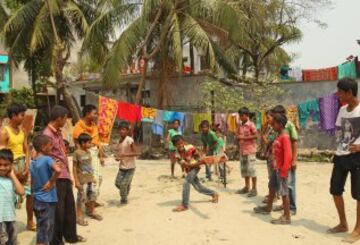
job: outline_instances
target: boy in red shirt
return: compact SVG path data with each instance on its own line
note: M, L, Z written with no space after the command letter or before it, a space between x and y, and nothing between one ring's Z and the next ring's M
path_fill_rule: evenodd
M283 205L284 209L284 214L278 219L270 221L272 224L283 225L291 224L290 211L288 184L287 177L288 179L288 173L291 166L292 154L291 146L291 142L289 137L284 130L287 120L286 116L281 114L275 114L273 119L273 123L272 128L278 133L278 137L274 140L272 152L273 160L269 185L270 192L267 204L266 206L261 206L254 208L255 213L268 214L272 211L272 206L274 197L277 192L282 196Z

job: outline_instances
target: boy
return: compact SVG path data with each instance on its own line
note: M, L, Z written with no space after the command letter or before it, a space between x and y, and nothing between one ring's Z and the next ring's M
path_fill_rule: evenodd
M22 128L22 124L25 117L25 113L27 109L24 105L15 103L10 105L7 109L7 114L10 120L9 125L4 127L0 132L0 148L6 148L11 150L14 157L14 161L13 165L17 179L21 182L25 189L26 202L27 222L27 230L34 231L36 230L36 226L33 220L33 216L32 199L29 181L29 174L30 154L28 149L28 145L27 136ZM22 197L18 197L16 206L20 209L23 200Z
M239 140L240 152L240 164L241 174L244 179L245 177L245 187L237 192L239 194L247 194L248 192L248 197L253 197L257 196L257 191L256 184L257 180L255 167L256 155L256 145L257 133L255 124L249 119L250 113L249 108L244 107L239 110L240 122L237 133L237 139ZM252 181L252 189L250 189L250 178Z
M8 149L1 149L0 152L0 244L6 244L8 245L17 244L17 239L15 219L15 205L14 201L16 197L15 198L15 193L21 196L25 194L24 188L17 178L13 169L12 170L13 158L13 153Z
M73 163L73 169L75 185L78 191L77 202L77 224L83 226L87 226L88 224L84 219L83 210L83 206L86 206L88 216L96 220L102 221L102 216L95 213L96 195L94 187L95 179L92 162L91 154L89 150L92 146L92 139L90 135L82 133L77 137L78 149L74 152Z
M357 203L356 224L351 234L346 237L343 241L349 243L354 243L360 240L360 156L360 140L358 126L359 128L360 116L360 105L358 97L358 85L355 80L348 78L340 79L337 85L338 92L337 93L341 103L348 104L342 107L341 107L336 120L337 133L337 142L338 146L333 160L334 163L331 178L330 192L333 197L336 208L338 213L339 221L338 225L328 230L328 233L334 234L347 232L349 228L346 216L343 194L346 181L348 175L351 174L351 193L352 197ZM346 124L350 124L354 127L354 131L351 136L354 140L349 147L343 147L344 137L345 139Z
M168 134L167 138L169 153L171 165L171 176L174 177L174 173L176 161L175 154L176 156L176 149L173 144L171 140L175 135L181 135L181 131L179 130L180 124L180 120L177 120L177 119L172 122L172 128L168 130ZM184 172L183 169L182 172Z
M218 149L219 149L217 154L220 156L225 156L225 159L227 159L225 151L226 149L224 137L222 132L220 128L218 126L215 130L215 132L218 138ZM232 168L225 163L227 162L221 162L221 163L214 166L217 166L220 173L220 179L224 180L225 176L225 171L227 170L228 173L230 173L231 169ZM224 169L224 165L225 167L226 169Z
M201 133L201 138L203 145L203 153L207 156L213 156L218 154L220 149L218 148L220 147L219 140L214 131L211 130L209 121L205 120L201 122L200 126L202 134ZM210 181L212 180L211 171L211 165L206 165L206 178Z
M272 147L272 162L270 178L269 183L269 194L268 201L266 206L261 206L254 208L255 213L270 214L272 207L273 201L277 193L282 197L284 214L278 219L270 221L272 224L276 224L281 225L291 224L289 201L289 193L287 181L288 174L291 167L292 153L291 146L291 142L289 137L285 131L285 127L287 122L286 116L281 114L276 114L273 118L273 129L279 136L275 140Z
M182 136L181 135L177 135L172 138L172 141L177 150L177 158L180 163L187 173L183 187L183 191L182 204L173 210L175 212L179 212L186 211L189 205L190 191L190 184L200 193L207 195L212 197L212 202L217 204L219 196L216 192L205 187L201 184L197 175L200 170L200 165L204 164L200 160L199 162L200 156L195 147L189 144L186 144Z
M57 178L60 174L61 170L60 164L55 162L49 155L52 148L52 141L48 136L42 135L38 135L33 140L33 146L36 151L36 155L32 161L30 168L32 186L33 204L33 208L37 221L37 244L48 244L52 241L55 219L55 213L57 201L57 194L55 185Z
M286 125L285 128L285 132L289 135L291 142L292 151L292 155L291 168L289 174L289 185L288 183L289 188L290 208L292 215L296 215L297 211L296 198L296 179L297 161L296 163L297 157L298 146L299 136L298 131L295 126L292 122L288 120ZM272 113L275 114L281 114L285 116L286 116L286 109L281 105L277 105L272 109ZM274 208L274 211L281 211L283 207L282 206L278 206Z
M130 126L128 122L121 122L120 127L120 139L118 145L117 144L116 160L120 162L119 166L119 170L118 174L116 178L115 185L119 190L121 199L120 204L124 205L128 204L128 196L130 191L131 185L135 170L136 166L135 164L136 158L139 154L137 152L135 147L133 138L129 136L128 137Z

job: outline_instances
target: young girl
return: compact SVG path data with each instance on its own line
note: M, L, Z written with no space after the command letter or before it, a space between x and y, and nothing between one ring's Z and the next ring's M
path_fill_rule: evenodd
M268 214L272 211L273 200L277 192L282 196L283 205L284 209L284 214L278 219L270 221L273 224L278 224L285 225L291 223L290 212L289 193L287 180L292 158L291 142L289 136L284 130L287 120L286 116L281 114L276 114L273 118L273 127L274 131L278 133L278 137L275 140L273 144L272 154L273 160L271 168L271 173L270 177L269 184L270 193L268 198L268 202L266 206L261 206L254 208L255 213Z
M115 156L116 160L120 162L119 167L119 171L116 178L115 185L119 190L121 199L120 202L123 206L124 205L128 204L128 197L130 190L132 181L136 167L135 163L136 161L136 157L140 155L137 151L135 147L133 138L128 136L130 127L128 122L121 122L120 127L120 139L117 147Z

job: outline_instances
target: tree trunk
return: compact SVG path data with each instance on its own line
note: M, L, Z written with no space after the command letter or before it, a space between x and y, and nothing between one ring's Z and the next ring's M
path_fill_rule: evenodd
M168 100L169 96L168 92L167 83L169 82L168 65L168 57L164 57L168 55L164 54L166 55L162 55L162 63L160 75L159 80L158 99L158 105L160 108L161 109L165 109L168 105Z
M190 60L191 74L194 74L195 72L195 67L194 52L194 48L192 42L190 42Z
M34 103L37 109L38 106L37 93L36 87L36 83L37 77L35 64L33 58L31 58L31 81L33 93L34 99Z
M144 65L142 74L141 78L137 91L135 99L135 104L139 104L141 103L142 95L142 91L145 85L147 72L148 63L148 59L144 59Z

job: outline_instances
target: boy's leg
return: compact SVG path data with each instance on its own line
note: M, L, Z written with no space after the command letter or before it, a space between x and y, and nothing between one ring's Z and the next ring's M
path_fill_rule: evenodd
M190 192L190 184L192 184L199 170L194 170L196 169L192 170L186 175L185 181L183 185L183 191L182 206L186 208L188 208L189 204Z
M46 203L37 201L35 199L34 204L34 211L36 215L37 221L37 244L48 244L51 240L51 235L52 231L51 230L53 225L51 224L52 222L51 220L52 216L51 212L52 212L51 208L50 203Z
M127 202L128 191L128 187L130 175L130 171L128 170L121 170L120 187L120 189L121 203L126 204Z
M33 199L31 195L31 194L27 195L26 196L26 204L27 222L27 229L31 231L36 231L36 224L34 223L33 216L34 216L33 209Z
M129 172L128 180L127 191L127 195L129 195L130 191L133 178L135 171L135 169L130 169Z
M49 242L52 241L53 236L54 232L55 218L56 203L52 203L50 204L49 205L49 232L48 234L49 238Z
M85 196L84 189L81 190L78 190L77 197L76 206L77 224L82 225L84 225L85 224L83 210L84 206ZM83 187L84 188L84 184Z
M171 151L169 157L170 155L171 170L171 175L173 178L174 174L176 161L175 156L175 152Z
M211 181L212 180L211 165L205 165L206 171L206 178Z
M63 233L64 237L67 242L72 243L78 242L79 239L78 239L76 223L76 212L75 201L73 193L72 184L70 180L66 180L65 183L66 192L65 199L65 203L66 211L64 212L64 216Z
M345 207L344 200L342 195L344 190L344 188L348 173L348 171L344 166L345 162L340 159L344 159L341 157L336 157L335 156L333 169L331 178L330 191L331 195L333 195L334 202L336 207L340 222L339 225L336 226L332 228L327 231L329 233L336 233L347 232L348 230L348 225L345 212Z
M296 213L297 209L296 202L296 170L291 169L289 173L289 194L290 206L290 210L295 213Z
M12 245L12 244L16 245L17 243L17 237L16 222L14 221L12 222L6 222L7 231L8 237L8 242L6 244Z
M214 197L216 194L216 192L206 187L200 183L199 179L196 174L192 181L192 184L195 190L196 190L200 193L206 195Z

